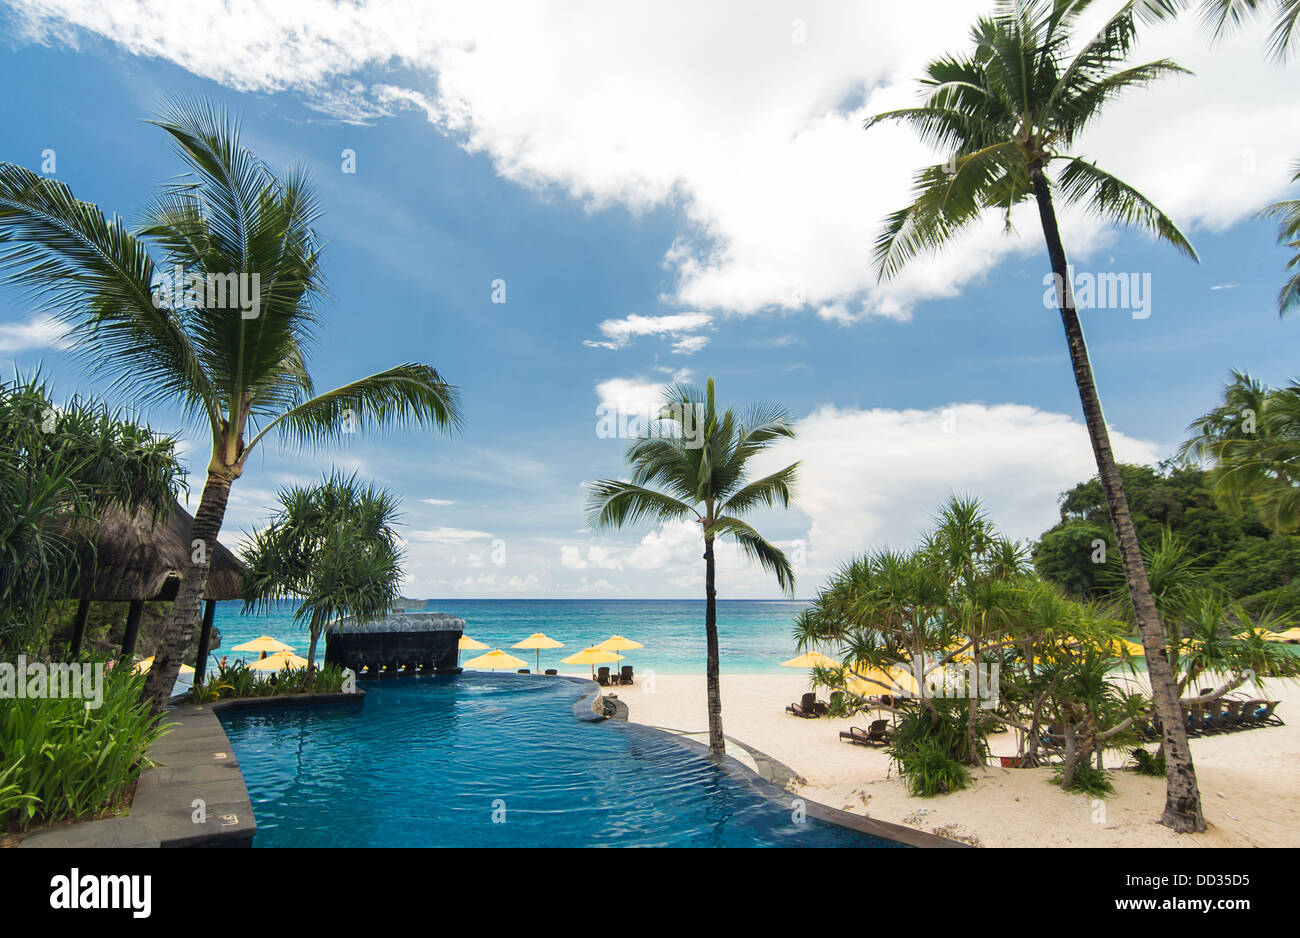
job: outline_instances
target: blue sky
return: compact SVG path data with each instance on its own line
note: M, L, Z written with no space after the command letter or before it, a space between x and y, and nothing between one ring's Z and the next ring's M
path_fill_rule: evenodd
M622 442L596 436L596 408L602 400L640 401L674 378L715 378L727 401L780 400L799 417L801 436L769 465L802 459L806 470L796 510L759 517L760 530L801 554L799 595L807 596L851 552L910 541L949 491L980 495L1011 535L1032 537L1054 521L1056 493L1093 472L1057 315L1042 304L1045 255L1031 217L1017 217L1022 239L1001 238L996 221L895 285L877 286L869 262L876 224L905 197L910 173L930 156L902 131L862 132L861 116L910 99L921 63L961 43L974 5L935 2L875 20L856 5L775 3L675 29L675 6L558 12L507 30L488 13L432 14L399 4L305 5L298 32L291 14L251 13L238 24L200 3L183 19L144 2L91 7L53 1L0 8L6 99L0 157L39 170L45 149L56 151L56 176L81 197L133 220L156 185L181 170L159 130L143 123L166 93L200 92L242 114L245 142L273 167L308 164L320 189L330 295L312 369L321 388L407 360L431 363L464 392L466 431L454 440L408 433L306 454L267 447L235 485L224 540L263 523L277 486L312 479L333 464L375 479L403 496L410 596L702 596L698 538L685 526L596 535L584 526L582 483L623 474ZM1297 322L1279 320L1274 302L1286 256L1254 211L1286 191L1286 164L1300 153L1300 131L1276 109L1295 76L1263 60L1256 31L1214 48L1186 24L1152 31L1147 58L1172 53L1199 74L1124 102L1081 147L1150 194L1182 224L1202 255L1198 266L1146 238L1066 215L1066 240L1079 270L1150 274L1151 316L1099 309L1084 316L1098 381L1120 457L1142 462L1169 456L1188 422L1212 405L1232 366L1276 384L1292 377ZM44 368L62 395L103 389L14 289L0 286L0 364ZM777 597L776 586L729 554L723 557L723 597ZM191 471L202 471L206 440L175 413L154 409L152 424L184 434ZM342 172L343 150L356 151L356 173ZM491 302L496 279L505 281L506 303Z

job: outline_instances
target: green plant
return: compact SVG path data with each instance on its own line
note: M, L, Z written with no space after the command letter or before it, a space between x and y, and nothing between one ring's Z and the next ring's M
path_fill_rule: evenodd
M924 738L904 750L894 752L894 761L913 795L927 797L959 790L966 787L971 779L968 767L952 756L949 747L940 739Z
M1134 770L1140 775L1158 777L1164 777L1166 770L1165 758L1162 752L1152 753L1144 748L1139 747L1132 750L1131 755L1134 762Z
M1075 766L1072 781L1066 790L1101 798L1113 793L1114 787L1106 772L1085 761L1081 761ZM1057 766L1054 772L1054 783L1060 785L1063 781L1065 773L1065 766Z
M147 750L169 727L140 699L145 677L126 669L105 669L102 705L88 710L84 699L76 697L16 698L0 699L0 763L8 766L0 777L0 829L12 830L60 820L92 818L122 808L127 792L147 763Z

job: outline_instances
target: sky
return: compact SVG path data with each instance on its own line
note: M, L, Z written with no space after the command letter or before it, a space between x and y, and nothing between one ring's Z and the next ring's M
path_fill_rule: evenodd
M599 407L643 408L671 382L715 379L723 402L779 401L796 416L798 437L761 457L756 473L801 461L795 505L755 516L755 527L796 557L797 596L808 597L852 554L912 544L949 494L976 495L1008 536L1032 539L1056 521L1059 493L1095 473L1057 312L1043 302L1046 254L1032 205L1015 214L1010 236L996 217L882 284L870 261L882 218L906 203L914 170L940 160L903 127L862 128L866 116L913 102L925 62L964 48L972 19L992 4L961 0L838 2L423 4L416 2L0 2L1 158L44 172L131 224L181 165L149 118L169 94L200 94L241 115L244 142L276 171L304 164L319 188L329 294L310 364L319 389L410 360L432 364L464 395L465 430L454 437L407 431L310 451L266 445L234 485L222 537L235 546L266 521L280 487L311 482L335 467L372 479L402 497L408 597L647 598L703 597L699 529L683 523L596 533L585 523L585 484L629 475L622 440L600 434ZM1126 273L1136 289L1127 306L1082 312L1113 446L1123 462L1153 463L1173 455L1191 420L1214 406L1232 367L1274 384L1290 381L1298 321L1278 319L1275 299L1288 256L1257 211L1285 193L1300 146L1294 68L1268 60L1264 25L1214 43L1189 19L1146 29L1133 62L1169 56L1194 72L1118 99L1075 148L1137 187L1174 218L1201 254L1198 264L1146 236L1064 210L1062 232L1078 275ZM43 370L59 396L107 392L109 379L69 352L57 326L14 287L0 285L0 369ZM777 584L730 549L719 552L720 598L779 598ZM207 431L155 406L149 424L180 436L195 508L208 455Z

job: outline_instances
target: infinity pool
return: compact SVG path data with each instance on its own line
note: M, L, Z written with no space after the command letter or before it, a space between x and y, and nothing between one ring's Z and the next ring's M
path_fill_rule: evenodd
M587 723L576 719L571 708L584 691L575 682L514 675L486 676L468 673L453 677L412 677L363 683L365 703L259 711L227 711L221 718L244 775L258 824L255 846L464 846L824 846L885 847L897 844L810 818L795 824L792 798L767 798L690 750L654 732L618 721Z

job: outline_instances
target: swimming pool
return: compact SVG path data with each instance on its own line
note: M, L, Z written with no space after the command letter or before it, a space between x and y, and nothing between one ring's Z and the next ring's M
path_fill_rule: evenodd
M793 797L768 797L660 733L618 721L587 723L574 718L573 704L585 692L582 684L533 676L464 674L453 677L415 676L361 683L367 695L364 704L226 712L220 715L245 778L258 826L254 846L475 846L820 846L887 847L899 844L808 817L796 824Z

